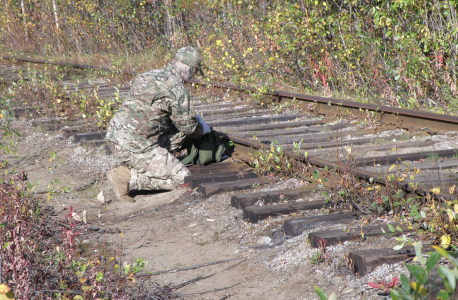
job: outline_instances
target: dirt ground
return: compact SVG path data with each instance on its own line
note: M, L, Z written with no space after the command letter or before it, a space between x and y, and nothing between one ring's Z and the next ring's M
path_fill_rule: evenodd
M187 285L175 291L185 299L318 299L314 289L315 285L320 287L327 293L336 292L340 299L380 299L376 291L368 286L367 282L381 280L388 281L402 273L408 274L403 263L382 267L363 277L354 276L345 265L344 255L351 250L392 246L396 244L395 238L385 237L370 239L365 242L354 241L328 248L329 260L317 265L311 263L311 256L317 252L306 241L307 233L288 240L281 228L286 216L265 220L257 224L243 222L242 211L230 206L231 193L225 193L206 198L183 187L170 192L142 193L135 194L136 204L117 202L103 174L115 164L113 157L106 155L104 149L90 149L74 143L59 132L48 133L38 127L32 127L30 121L15 121L15 128L23 134L17 145L19 150L17 155L2 155L1 160L7 159L10 167L27 171L29 183L37 184L36 191L46 199L50 197L46 204L53 207L57 214L66 213L69 206L74 206L79 216L86 210L88 224L92 229L91 234L85 233L79 237L85 243L92 243L96 240L107 242L120 251L121 260L131 263L141 257L149 262L143 271L154 272L198 265L216 261L235 259L232 261L194 269L138 278L138 280L151 280L160 285L177 285L199 277L211 276ZM270 186L244 191L248 193L263 190L274 190L298 187L305 184L295 179L278 181ZM342 228L342 225L331 225L314 229ZM313 199L321 197L321 193L311 193L308 197ZM104 194L105 204L97 198L100 192ZM326 211L312 211L307 214L322 214ZM373 225L384 220L373 220Z

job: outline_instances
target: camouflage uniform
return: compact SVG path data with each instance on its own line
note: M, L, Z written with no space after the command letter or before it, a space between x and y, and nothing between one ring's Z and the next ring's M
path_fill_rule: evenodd
M128 189L155 190L162 189L171 190L177 186L184 183L184 177L190 175L190 171L171 154L183 144L186 137L199 138L202 134L202 125L197 121L189 92L184 86L184 80L178 69L170 63L165 69L154 70L141 74L133 79L129 99L124 102L109 124L106 139L112 143L112 148L119 164L131 167L131 176Z

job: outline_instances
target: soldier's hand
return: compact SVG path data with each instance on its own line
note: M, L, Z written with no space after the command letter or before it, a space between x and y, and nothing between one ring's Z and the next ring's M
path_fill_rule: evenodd
M196 118L200 124L201 124L203 128L203 133L201 134L206 134L211 132L211 129L209 125L204 121L203 121L201 117L196 114Z

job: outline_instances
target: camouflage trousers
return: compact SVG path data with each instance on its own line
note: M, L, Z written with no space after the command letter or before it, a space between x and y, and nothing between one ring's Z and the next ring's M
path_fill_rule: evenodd
M131 178L129 184L129 190L171 190L184 183L184 177L191 175L190 171L175 157L165 148L157 146L147 151L140 153L133 153L118 145L112 144L112 150L119 164L131 167Z

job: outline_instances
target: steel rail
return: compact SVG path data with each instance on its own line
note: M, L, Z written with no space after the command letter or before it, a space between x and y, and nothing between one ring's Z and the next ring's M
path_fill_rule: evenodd
M326 104L327 105L333 105L348 108L353 108L379 112L409 116L416 117L428 120L442 121L443 122L458 123L458 117L454 116L438 114L436 113L416 111L407 109L363 103L356 102L308 95L302 94L279 91L274 91L270 92L261 92L264 94L277 97L301 100ZM254 92L260 92L260 90L253 88L213 82L208 82L192 79L188 82L200 85L204 85L241 91Z
M410 117L415 119L433 121L435 124L425 123L419 125L429 126L436 128L440 131L443 130L444 123L452 125L458 130L458 117L455 116L445 115L435 113L418 111L400 108L395 108L387 106L377 105L322 97L296 93L292 93L281 91L277 91L263 92L256 88L252 87L247 87L221 83L191 79L189 83L205 86L209 86L247 92L255 93L260 92L266 95L282 98L286 98L312 102L327 106L334 106L361 111L370 111L382 114L386 114L398 116ZM0 59L4 59L41 64L46 64L62 66L70 66L76 68L98 70L109 72L118 72L109 68L103 67L98 67L82 64L59 62L55 62L37 59L25 58L18 58L7 55L1 55ZM135 76L138 73L130 71L119 71L120 74ZM448 128L450 132L455 128ZM414 124L419 124L419 122L414 122ZM437 123L442 125L436 126ZM395 121L399 121L397 118ZM412 122L406 122L409 124Z

